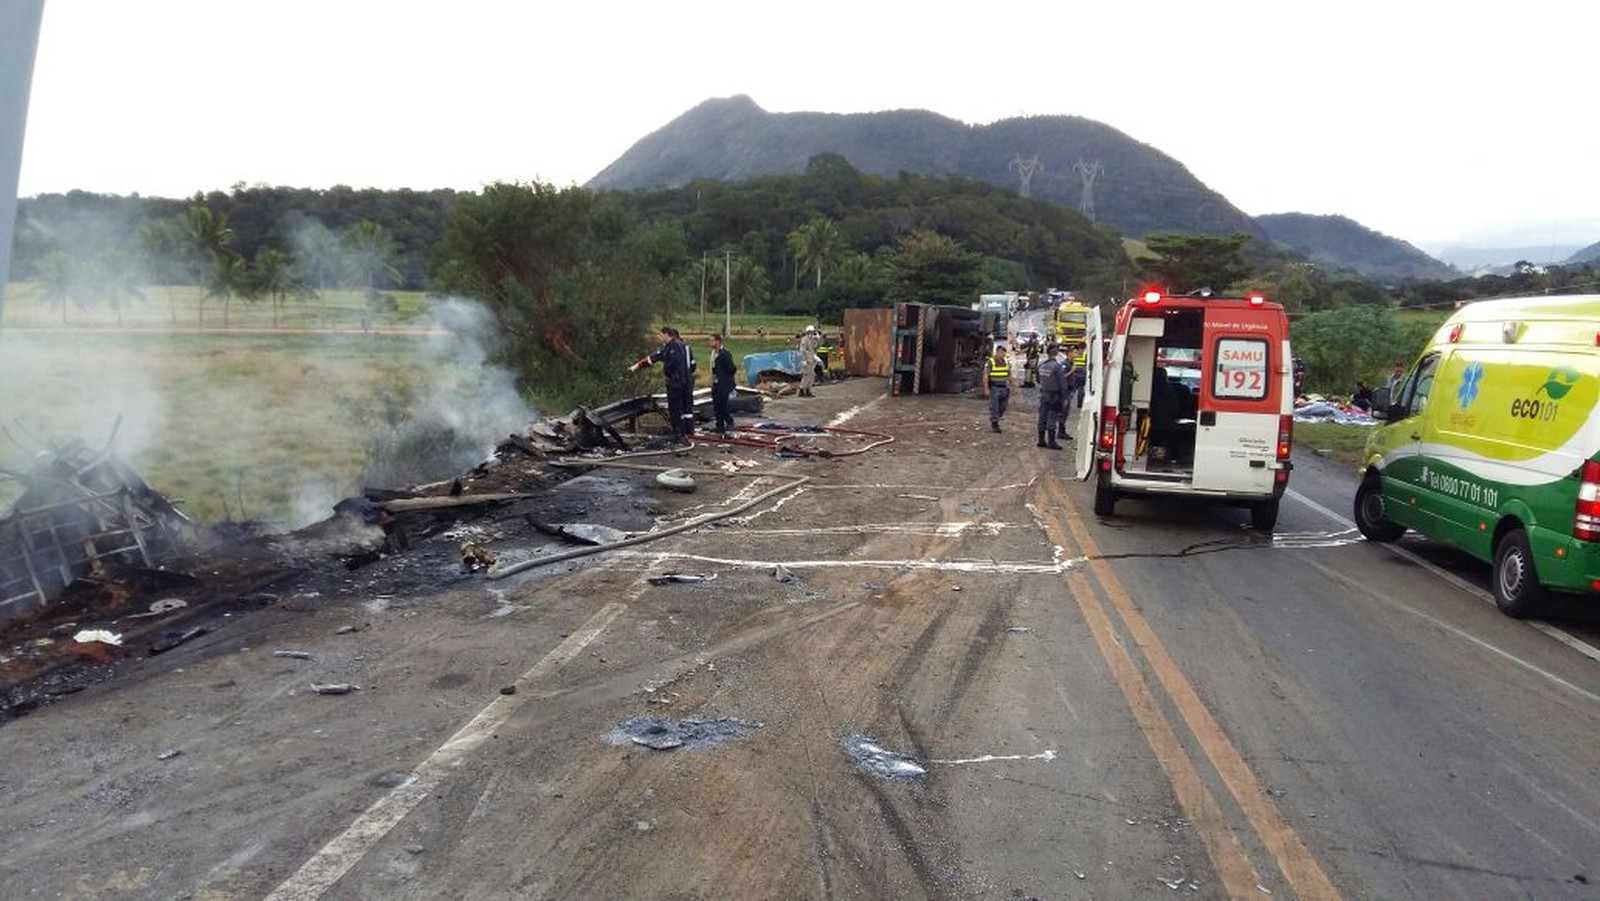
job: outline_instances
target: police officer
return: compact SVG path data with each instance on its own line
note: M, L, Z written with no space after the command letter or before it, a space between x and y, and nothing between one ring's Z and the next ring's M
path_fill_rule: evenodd
M693 414L692 403L693 379L687 347L677 335L677 331L669 326L663 326L659 331L662 343L659 349L631 365L628 371L637 371L658 362L662 363L668 407L668 415L675 440L686 440L692 432ZM690 406L685 406L686 398L691 399Z
M712 394L715 423L714 431L720 435L725 434L734 427L735 422L729 410L729 400L735 389L735 377L737 370L731 353L723 344L722 335L713 333L710 337L710 343L712 350Z
M996 344L993 349L991 357L987 362L984 373L983 395L989 399L989 412L992 431L1001 432L999 423L1007 408L1009 397L1010 366L1004 345Z
M1087 358L1086 345L1076 345L1068 362L1063 360L1063 369L1065 373L1065 391L1063 396L1062 413L1057 426L1056 435L1058 439L1067 439L1071 437L1067 432L1067 424L1075 413L1082 408L1087 378Z
M1038 423L1038 447L1056 449L1062 449L1057 439L1057 431L1060 425L1062 405L1066 390L1066 372L1062 363L1057 359L1058 347L1053 343L1045 348L1045 358L1039 366Z

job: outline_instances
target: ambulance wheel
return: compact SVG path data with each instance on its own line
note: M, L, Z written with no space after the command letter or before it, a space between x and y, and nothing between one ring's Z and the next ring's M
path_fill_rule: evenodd
M1254 503L1251 507L1251 524L1256 531L1271 532L1275 527L1279 512L1280 499L1275 497L1270 500Z
M1097 481L1093 509L1096 516L1109 517L1113 515L1116 498L1114 491L1110 487L1108 476L1102 474Z
M1534 615L1541 609L1544 597L1543 588L1539 583L1534 564L1534 557L1524 531L1519 528L1506 533L1500 540L1496 548L1493 567L1492 585L1496 606L1507 615L1519 619Z
M1368 478L1362 482L1356 495L1353 508L1355 522L1361 534L1369 540L1384 543L1391 542L1399 538L1405 531L1405 527L1387 520L1384 515L1384 500L1382 495L1380 482L1375 478Z

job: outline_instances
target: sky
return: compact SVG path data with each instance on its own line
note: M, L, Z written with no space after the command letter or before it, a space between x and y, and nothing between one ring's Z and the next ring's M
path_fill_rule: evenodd
M501 180L581 185L647 135L708 98L745 94L769 112L850 113L922 108L972 125L1029 115L1076 115L1102 122L1174 158L1248 214L1338 214L1422 248L1600 242L1600 179L1594 176L1600 121L1587 109L1600 5L1543 0L1504 4L1438 4L1409 0L1074 3L996 0L977 5L819 0L805 3L439 0L45 0L20 177L20 196L71 190L173 197L246 184L473 190Z

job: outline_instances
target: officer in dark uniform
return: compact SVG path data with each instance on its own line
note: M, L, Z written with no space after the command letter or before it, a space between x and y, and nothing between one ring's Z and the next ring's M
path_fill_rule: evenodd
M735 388L735 376L737 371L731 352L723 345L722 336L714 333L710 337L712 352L712 396L715 421L714 431L719 434L724 434L735 426L735 422L729 410L729 399Z
M660 329L662 344L658 350L632 364L629 371L637 371L658 362L662 363L668 407L668 415L675 438L685 440L692 434L693 412L692 404L693 378L690 368L690 360L687 348L672 327L664 326ZM690 401L686 407L686 398Z

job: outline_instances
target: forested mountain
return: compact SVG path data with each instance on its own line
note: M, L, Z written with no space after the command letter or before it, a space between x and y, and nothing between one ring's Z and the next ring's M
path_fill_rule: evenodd
M1262 235L1249 217L1193 176L1180 162L1103 124L1079 117L1043 116L1011 119L975 127L927 111L909 110L859 114L768 113L747 96L707 100L641 140L587 184L590 188L625 190L680 186L697 179L738 180L761 175L801 173L812 156L835 153L864 173L890 177L904 173L966 176L1089 213L1094 221L1135 237L1158 233ZM1085 180L1093 185L1085 203Z
M1344 216L1285 213L1259 216L1255 220L1270 240L1303 254L1316 262L1350 270L1367 278L1387 282L1422 280L1447 280L1457 277L1459 273L1408 243L1375 232Z

